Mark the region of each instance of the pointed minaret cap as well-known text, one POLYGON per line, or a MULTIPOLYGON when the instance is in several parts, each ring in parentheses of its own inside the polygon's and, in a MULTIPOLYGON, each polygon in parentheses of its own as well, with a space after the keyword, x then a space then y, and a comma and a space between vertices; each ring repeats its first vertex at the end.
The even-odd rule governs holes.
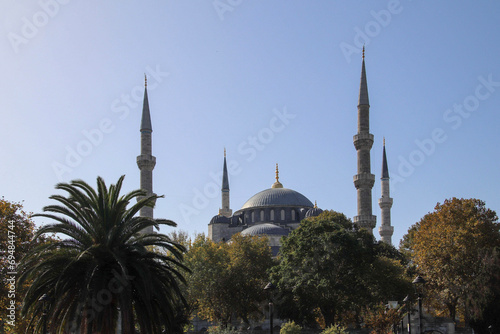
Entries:
POLYGON ((272 188, 283 188, 283 186, 279 181, 279 176, 278 163, 276 163, 276 181, 272 186, 272 188))
POLYGON ((152 128, 151 121, 149 106, 147 91, 147 78, 145 74, 145 87, 143 105, 142 118, 140 131, 147 131, 152 132, 152 128))
POLYGON ((384 136, 383 143, 383 154, 382 171, 382 175, 381 179, 389 179, 389 174, 387 160, 386 155, 385 142, 385 138, 384 136))
POLYGON ((359 98, 358 105, 369 105, 368 91, 367 84, 365 66, 365 60, 364 62, 365 56, 365 49, 363 45, 362 58, 362 68, 360 85, 359 98))
POLYGON ((228 174, 227 170, 226 157, 226 150, 224 147, 224 158, 223 171, 222 186, 222 190, 229 190, 228 174))

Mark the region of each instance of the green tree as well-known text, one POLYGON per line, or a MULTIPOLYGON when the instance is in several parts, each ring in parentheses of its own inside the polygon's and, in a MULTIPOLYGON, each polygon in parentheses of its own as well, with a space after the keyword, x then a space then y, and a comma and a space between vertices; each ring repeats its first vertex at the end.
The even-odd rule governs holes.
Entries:
POLYGON ((433 304, 433 308, 438 311, 445 311, 450 318, 455 319, 458 311, 467 322, 470 318, 471 314, 467 306, 467 300, 480 298, 483 294, 479 288, 484 287, 485 277, 483 267, 484 263, 481 258, 490 256, 495 248, 500 246, 500 227, 496 213, 486 207, 483 201, 476 199, 461 199, 453 198, 447 200, 442 204, 438 203, 434 211, 426 215, 412 227, 404 238, 401 246, 411 255, 412 261, 418 271, 427 281, 426 287, 428 291, 427 297, 433 304))
POLYGON ((267 272, 273 263, 267 238, 237 235, 232 236, 231 242, 225 243, 216 243, 202 235, 197 236, 186 256, 187 263, 192 272, 188 279, 189 299, 195 304, 197 315, 204 319, 217 322, 224 327, 231 323, 234 315, 248 324, 250 319, 261 317, 259 303, 265 299, 263 288, 267 282, 267 272))
POLYGON ((30 249, 41 243, 48 242, 54 238, 40 238, 37 240, 33 240, 36 227, 29 215, 24 211, 21 203, 10 202, 2 198, 0 201, 0 279, 0 307, 1 311, 0 318, 0 333, 9 332, 14 331, 14 323, 16 332, 25 332, 29 324, 29 320, 19 316, 18 311, 21 307, 21 297, 25 291, 30 282, 20 285, 15 285, 16 274, 8 274, 8 273, 17 271, 17 263, 27 252, 30 249), (14 304, 14 316, 7 317, 7 313, 10 314, 11 300, 14 304))
POLYGON ((152 226, 158 229, 160 225, 175 226, 172 221, 136 216, 143 206, 153 206, 158 196, 147 196, 141 189, 120 196, 124 175, 116 183, 108 188, 101 178, 97 177, 97 191, 81 180, 58 184, 55 188, 67 192, 67 197, 60 195, 50 196, 60 204, 46 206, 43 214, 37 214, 57 221, 40 228, 35 237, 51 233, 62 235, 65 239, 36 247, 30 250, 19 266, 20 275, 19 282, 33 280, 24 298, 23 314, 40 315, 42 307, 38 301, 43 294, 48 294, 49 332, 54 333, 70 329, 85 333, 115 333, 119 321, 124 334, 135 333, 136 326, 144 333, 159 333, 164 329, 170 332, 175 324, 176 309, 183 300, 177 281, 182 281, 182 247, 172 242, 166 235, 157 233, 143 233, 145 229, 152 226), (170 256, 151 250, 158 249, 169 251, 170 256))
POLYGON ((271 280, 277 284, 280 295, 277 307, 279 316, 297 321, 304 324, 313 325, 317 322, 317 318, 323 319, 327 327, 343 321, 348 314, 359 315, 364 307, 382 301, 397 300, 406 294, 408 285, 403 266, 396 260, 387 257, 388 251, 386 246, 376 244, 373 237, 365 229, 358 230, 345 215, 332 211, 326 211, 316 217, 303 220, 298 228, 285 238, 280 253, 280 262, 272 271, 271 280))

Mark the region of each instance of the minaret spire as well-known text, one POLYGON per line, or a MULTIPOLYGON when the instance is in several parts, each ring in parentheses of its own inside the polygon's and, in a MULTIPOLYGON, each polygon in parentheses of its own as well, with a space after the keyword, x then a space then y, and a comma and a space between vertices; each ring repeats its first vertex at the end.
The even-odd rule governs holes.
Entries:
POLYGON ((227 217, 231 217, 232 215, 232 211, 230 208, 229 185, 227 168, 226 157, 226 150, 224 147, 224 159, 223 166, 222 187, 221 191, 222 195, 222 207, 219 211, 219 215, 221 215, 227 217))
MULTIPOLYGON (((140 131, 141 133, 141 153, 137 158, 137 164, 140 171, 140 188, 146 191, 148 195, 153 195, 153 177, 152 172, 156 163, 156 159, 152 154, 152 129, 149 105, 147 91, 147 78, 145 75, 145 86, 142 116, 140 131)), ((140 216, 153 218, 153 207, 143 207, 140 212, 140 216)), ((151 228, 148 232, 152 232, 152 226, 151 228)))
POLYGON ((383 146, 382 176, 381 179, 381 196, 382 196, 379 200, 379 205, 381 209, 381 225, 379 228, 379 233, 381 237, 381 241, 392 244, 392 236, 395 228, 391 224, 391 214, 390 210, 393 204, 393 200, 390 196, 390 181, 388 168, 387 161, 385 143, 385 139, 384 137, 383 146))
POLYGON ((371 171, 370 151, 373 144, 374 139, 373 135, 369 132, 369 101, 365 66, 364 51, 364 47, 363 50, 362 67, 361 74, 360 87, 358 105, 358 133, 354 136, 353 141, 355 147, 357 151, 357 173, 354 177, 354 184, 357 191, 357 216, 353 217, 353 222, 360 227, 365 228, 372 233, 376 223, 376 216, 372 215, 372 189, 375 178, 371 171))

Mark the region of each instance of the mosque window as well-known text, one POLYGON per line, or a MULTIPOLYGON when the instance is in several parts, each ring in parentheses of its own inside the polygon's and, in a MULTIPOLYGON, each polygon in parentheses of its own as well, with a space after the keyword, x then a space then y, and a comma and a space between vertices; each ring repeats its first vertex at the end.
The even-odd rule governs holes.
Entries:
POLYGON ((270 220, 273 221, 274 221, 275 217, 274 219, 274 210, 271 210, 270 213, 270 220))
POLYGON ((251 216, 251 221, 252 223, 255 222, 255 213, 256 212, 252 211, 251 216))
POLYGON ((260 213, 260 221, 264 221, 264 210, 261 210, 260 213))
POLYGON ((296 214, 295 210, 292 210, 291 215, 292 222, 293 221, 297 220, 296 219, 296 214))
POLYGON ((285 220, 285 211, 283 208, 281 211, 281 220, 285 220))

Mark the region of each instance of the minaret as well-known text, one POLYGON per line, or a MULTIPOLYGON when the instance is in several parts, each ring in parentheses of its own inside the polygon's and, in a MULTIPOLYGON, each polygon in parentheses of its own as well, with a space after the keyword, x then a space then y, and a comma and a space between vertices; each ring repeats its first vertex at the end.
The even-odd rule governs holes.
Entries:
POLYGON ((226 149, 224 149, 224 161, 223 166, 222 187, 221 191, 222 193, 222 207, 219 211, 219 215, 221 215, 229 218, 230 217, 232 216, 232 211, 230 208, 229 184, 228 177, 226 159, 226 149))
MULTIPOLYGON (((137 156, 137 164, 140 170, 140 187, 142 190, 146 190, 148 195, 153 195, 153 185, 152 172, 156 163, 156 158, 152 154, 152 129, 147 90, 147 79, 145 76, 145 86, 141 126, 140 130, 141 134, 141 155, 137 156)), ((153 207, 143 207, 140 211, 140 216, 153 218, 153 207)), ((152 232, 152 226, 151 230, 146 232, 152 232)))
POLYGON ((357 173, 354 177, 354 184, 357 191, 357 216, 353 217, 353 222, 361 228, 366 228, 369 232, 373 233, 373 229, 376 224, 376 216, 372 215, 372 195, 371 191, 374 184, 375 177, 371 172, 370 151, 374 141, 373 135, 369 133, 369 102, 364 59, 364 48, 363 46, 362 67, 358 108, 358 133, 353 138, 353 142, 357 152, 357 173))
POLYGON ((388 244, 392 244, 391 239, 395 228, 391 224, 391 215, 390 210, 393 204, 393 200, 390 196, 390 188, 389 184, 390 180, 388 169, 386 154, 385 143, 385 137, 383 143, 383 159, 382 166, 381 189, 381 196, 382 196, 379 200, 379 205, 381 209, 381 225, 379 228, 379 233, 382 241, 388 244))

